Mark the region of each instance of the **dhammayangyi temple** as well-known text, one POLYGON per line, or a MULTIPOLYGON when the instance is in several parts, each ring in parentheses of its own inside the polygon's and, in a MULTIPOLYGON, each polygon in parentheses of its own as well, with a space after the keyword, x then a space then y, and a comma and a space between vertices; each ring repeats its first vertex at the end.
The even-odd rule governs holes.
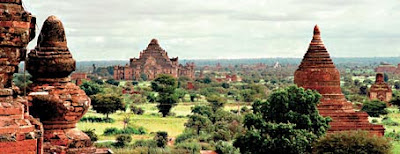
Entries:
POLYGON ((144 76, 149 80, 155 79, 159 74, 166 74, 170 75, 174 77, 178 77, 185 76, 194 79, 195 75, 195 67, 194 63, 186 63, 186 65, 179 64, 178 57, 174 58, 169 58, 168 54, 159 44, 157 39, 152 39, 148 46, 144 51, 140 52, 139 58, 130 58, 130 65, 120 66, 114 66, 114 80, 137 80, 144 76))

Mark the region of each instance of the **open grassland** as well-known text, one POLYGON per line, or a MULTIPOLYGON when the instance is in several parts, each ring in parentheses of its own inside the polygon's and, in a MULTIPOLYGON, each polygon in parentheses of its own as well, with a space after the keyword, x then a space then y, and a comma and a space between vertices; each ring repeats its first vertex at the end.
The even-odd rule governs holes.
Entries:
MULTIPOLYGON (((95 133, 99 136, 99 140, 114 140, 116 136, 107 136, 103 135, 104 129, 114 127, 120 129, 124 128, 124 123, 123 121, 126 116, 130 117, 130 121, 129 125, 132 125, 136 127, 144 127, 148 133, 144 135, 134 135, 132 136, 134 140, 151 138, 153 137, 152 132, 162 131, 166 131, 170 137, 175 137, 182 133, 184 129, 184 124, 187 120, 186 116, 190 114, 193 106, 197 105, 208 104, 201 102, 194 103, 190 102, 185 103, 180 103, 171 110, 176 115, 164 118, 158 113, 157 104, 150 104, 150 103, 138 105, 140 107, 142 107, 145 111, 145 115, 135 115, 128 112, 117 112, 108 116, 116 121, 113 123, 100 123, 82 122, 78 122, 77 127, 82 130, 95 129, 95 133)), ((237 110, 239 104, 241 109, 244 105, 249 106, 245 103, 229 104, 225 105, 225 110, 237 110)), ((90 116, 99 117, 105 117, 104 115, 96 113, 92 110, 88 110, 90 111, 84 116, 88 117, 90 116)))

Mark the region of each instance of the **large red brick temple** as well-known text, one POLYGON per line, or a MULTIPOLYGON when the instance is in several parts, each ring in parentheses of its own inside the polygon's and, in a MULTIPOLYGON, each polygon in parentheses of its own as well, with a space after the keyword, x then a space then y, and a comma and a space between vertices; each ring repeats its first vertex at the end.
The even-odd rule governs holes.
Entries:
POLYGON ((331 117, 333 121, 330 124, 330 128, 327 133, 332 133, 340 131, 359 130, 366 130, 373 134, 380 136, 384 136, 384 127, 381 125, 375 125, 368 122, 368 114, 364 112, 356 112, 353 108, 351 103, 347 101, 341 90, 340 83, 340 73, 336 68, 321 38, 319 27, 315 25, 313 38, 309 46, 308 50, 295 74, 294 83, 301 87, 318 91, 322 95, 321 102, 317 107, 321 115, 327 117, 331 117))
POLYGON ((18 69, 19 62, 25 60, 26 51, 26 47, 31 40, 35 37, 35 30, 36 18, 28 12, 24 10, 21 0, 0 0, 0 83, 0 153, 5 154, 27 154, 42 153, 42 126, 40 122, 29 115, 29 111, 27 107, 27 101, 25 97, 19 95, 18 88, 14 88, 12 81, 13 75, 18 69))
POLYGON ((76 124, 88 110, 90 105, 90 98, 76 84, 72 83, 68 76, 75 70, 76 64, 68 48, 64 28, 62 23, 56 16, 50 16, 44 23, 38 39, 37 47, 28 54, 27 65, 27 70, 32 76, 33 84, 30 85, 30 92, 29 97, 31 114, 35 117, 40 119, 43 125, 44 131, 44 139, 43 148, 45 153, 95 153, 96 149, 92 145, 90 138, 84 133, 76 128, 76 124))
POLYGON ((133 80, 141 78, 142 75, 146 75, 147 79, 151 80, 155 78, 160 74, 168 74, 174 77, 186 76, 193 79, 195 76, 195 67, 194 63, 186 63, 186 65, 179 64, 178 57, 174 58, 169 58, 167 52, 163 49, 161 47, 157 39, 152 39, 147 48, 142 52, 140 52, 139 58, 130 58, 130 65, 120 66, 114 66, 114 80, 133 80))

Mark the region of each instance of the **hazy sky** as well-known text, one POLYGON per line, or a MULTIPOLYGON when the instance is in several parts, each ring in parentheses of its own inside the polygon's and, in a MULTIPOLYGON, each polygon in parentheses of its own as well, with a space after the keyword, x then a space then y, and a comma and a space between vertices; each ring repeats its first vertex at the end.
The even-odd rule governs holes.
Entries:
MULTIPOLYGON (((48 15, 57 15, 63 22, 66 30, 69 47, 76 60, 127 60, 131 57, 138 57, 140 51, 146 48, 152 38, 157 38, 164 49, 172 56, 188 59, 223 58, 253 58, 276 57, 302 57, 305 52, 312 37, 312 31, 315 24, 320 26, 322 37, 332 57, 365 57, 400 56, 400 1, 396 0, 24 0, 26 9, 37 16, 39 29, 48 15)), ((36 45, 36 41, 31 43, 29 47, 32 48, 36 45)))

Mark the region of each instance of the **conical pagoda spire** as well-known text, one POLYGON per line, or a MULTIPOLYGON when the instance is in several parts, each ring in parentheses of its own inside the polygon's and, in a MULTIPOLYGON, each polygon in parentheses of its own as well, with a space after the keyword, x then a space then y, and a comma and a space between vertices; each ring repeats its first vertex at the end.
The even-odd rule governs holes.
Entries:
POLYGON ((315 25, 313 35, 313 37, 309 45, 308 51, 305 55, 303 60, 300 66, 300 68, 320 67, 324 67, 335 68, 335 67, 331 58, 323 42, 321 37, 321 33, 319 28, 318 25, 315 25))
MULTIPOLYGON (((303 87, 307 89, 313 89, 319 91, 323 95, 327 94, 330 95, 335 94, 342 95, 340 84, 340 76, 339 72, 336 68, 329 54, 322 41, 321 37, 321 33, 317 24, 314 28, 313 37, 310 44, 306 54, 305 54, 303 59, 298 69, 295 74, 294 82, 299 86, 303 87)), ((341 100, 345 98, 340 96, 341 100)))
POLYGON ((325 47, 321 38, 321 33, 319 28, 318 25, 315 25, 314 29, 313 38, 310 44, 310 48, 312 46, 318 46, 322 47, 326 48, 325 47))

